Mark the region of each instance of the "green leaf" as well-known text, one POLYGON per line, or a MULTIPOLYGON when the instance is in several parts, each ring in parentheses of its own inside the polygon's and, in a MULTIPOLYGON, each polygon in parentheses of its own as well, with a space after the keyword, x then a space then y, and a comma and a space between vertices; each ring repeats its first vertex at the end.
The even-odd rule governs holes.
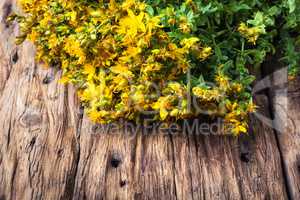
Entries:
POLYGON ((146 10, 146 11, 149 15, 154 16, 154 9, 149 5, 148 4, 145 10, 146 10))
POLYGON ((289 12, 290 13, 294 12, 296 8, 296 4, 295 0, 288 0, 289 12))
POLYGON ((256 79, 255 76, 249 75, 251 76, 248 76, 242 79, 242 83, 245 85, 249 85, 256 79))
POLYGON ((236 2, 234 2, 229 5, 229 9, 233 12, 238 12, 242 10, 251 10, 251 6, 250 8, 247 4, 242 3, 240 4, 236 2))
POLYGON ((261 12, 257 12, 255 15, 254 19, 252 20, 248 20, 247 23, 252 25, 254 26, 258 26, 263 25, 264 19, 263 13, 261 12))

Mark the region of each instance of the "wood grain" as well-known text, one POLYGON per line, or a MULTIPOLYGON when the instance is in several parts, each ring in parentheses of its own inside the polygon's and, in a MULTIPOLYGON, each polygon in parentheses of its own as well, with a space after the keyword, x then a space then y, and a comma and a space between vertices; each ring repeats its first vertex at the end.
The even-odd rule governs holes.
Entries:
MULTIPOLYGON (((39 64, 34 61, 34 46, 27 42, 19 46, 14 45, 14 39, 18 32, 18 28, 16 24, 9 26, 4 22, 9 12, 16 9, 15 1, 3 0, 0 3, 0 141, 0 199, 117 199, 189 199, 288 199, 283 171, 281 156, 273 129, 252 116, 251 131, 248 136, 238 137, 220 136, 188 135, 181 133, 173 134, 159 133, 149 134, 141 129, 127 133, 110 129, 108 133, 91 122, 85 117, 76 97, 74 87, 61 85, 57 81, 60 76, 60 72, 53 69, 45 69, 39 64)), ((270 115, 269 111, 268 100, 263 94, 257 97, 261 113, 266 116, 270 115)), ((299 190, 294 192, 299 195, 299 190)))
MULTIPOLYGON (((279 147, 281 153, 283 164, 284 176, 285 174, 287 188, 291 199, 300 199, 300 136, 300 103, 299 105, 300 90, 299 77, 297 79, 289 82, 287 88, 286 86, 276 87, 272 88, 271 95, 273 101, 274 121, 274 125, 277 129, 276 131, 279 147)), ((276 82, 274 76, 273 82, 276 82)))

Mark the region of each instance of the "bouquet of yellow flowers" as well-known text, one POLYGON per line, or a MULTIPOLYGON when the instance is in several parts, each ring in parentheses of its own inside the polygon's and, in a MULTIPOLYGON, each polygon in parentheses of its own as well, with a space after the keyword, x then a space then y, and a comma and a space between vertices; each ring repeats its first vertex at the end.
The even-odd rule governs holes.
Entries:
POLYGON ((300 57, 298 52, 293 51, 300 37, 290 34, 299 30, 300 12, 300 3, 295 1, 262 2, 251 0, 236 1, 232 0, 226 1, 214 0, 210 1, 198 0, 194 1, 162 0, 101 0, 97 1, 87 0, 19 0, 25 15, 12 15, 10 20, 17 19, 20 25, 21 33, 17 40, 18 44, 27 39, 37 46, 37 60, 49 66, 60 68, 63 72, 61 82, 74 84, 78 90, 78 95, 85 108, 86 113, 94 122, 107 123, 121 119, 138 120, 147 113, 153 120, 172 121, 205 115, 211 118, 222 117, 228 130, 236 135, 247 132, 248 114, 255 111, 255 106, 252 101, 251 89, 250 85, 255 78, 248 72, 248 68, 260 65, 264 60, 267 53, 274 53, 276 47, 282 43, 286 45, 283 60, 289 64, 291 76, 298 72, 297 63, 300 57), (279 22, 282 30, 276 30, 279 22), (274 37, 279 43, 274 45, 274 37))

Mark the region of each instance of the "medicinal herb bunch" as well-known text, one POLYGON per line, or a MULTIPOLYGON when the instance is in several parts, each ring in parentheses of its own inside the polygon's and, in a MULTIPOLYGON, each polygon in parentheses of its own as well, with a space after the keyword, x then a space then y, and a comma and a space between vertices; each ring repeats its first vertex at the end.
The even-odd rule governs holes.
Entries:
POLYGON ((252 101, 250 85, 255 78, 247 70, 260 65, 265 59, 266 55, 278 52, 283 55, 282 62, 289 65, 291 77, 297 74, 300 55, 296 50, 299 43, 300 2, 296 0, 283 0, 271 1, 249 0, 236 1, 234 0, 212 1, 200 0, 193 1, 163 0, 112 0, 108 1, 84 0, 18 0, 25 14, 11 16, 10 20, 17 19, 21 29, 21 34, 17 39, 18 44, 27 39, 33 42, 37 48, 37 60, 49 66, 57 66, 63 70, 62 82, 75 84, 78 89, 79 98, 84 105, 87 114, 94 122, 107 123, 122 119, 137 120, 146 113, 150 113, 154 120, 171 121, 195 117, 204 114, 212 118, 223 117, 226 128, 236 135, 247 132, 248 114, 255 111, 255 106, 252 101))

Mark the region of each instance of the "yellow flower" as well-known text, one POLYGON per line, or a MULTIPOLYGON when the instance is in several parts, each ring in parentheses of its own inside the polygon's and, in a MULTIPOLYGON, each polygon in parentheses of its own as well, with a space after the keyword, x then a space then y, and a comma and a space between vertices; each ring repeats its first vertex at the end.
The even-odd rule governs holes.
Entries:
POLYGON ((73 11, 70 12, 65 15, 68 16, 70 19, 70 23, 75 26, 76 26, 78 22, 77 19, 77 12, 73 10, 73 11))
POLYGON ((33 30, 32 31, 28 36, 27 34, 27 39, 33 42, 35 42, 37 39, 39 35, 37 31, 33 30))
POLYGON ((167 110, 168 109, 170 108, 170 99, 167 95, 167 97, 160 97, 152 106, 152 108, 159 111, 160 118, 163 120, 165 120, 169 114, 167 110))
POLYGON ((95 75, 96 70, 94 66, 90 64, 85 64, 84 66, 83 73, 87 75, 88 75, 87 80, 91 80, 95 75))
POLYGON ((160 63, 157 62, 153 63, 145 64, 142 70, 142 72, 146 74, 150 72, 158 71, 163 68, 163 65, 160 63))
POLYGON ((144 12, 140 12, 139 15, 135 15, 132 10, 127 10, 128 14, 128 16, 121 19, 120 18, 119 26, 117 32, 122 35, 124 35, 124 43, 129 44, 127 43, 132 43, 139 32, 144 33, 146 32, 146 27, 143 21, 145 14, 144 12))
POLYGON ((220 73, 218 73, 215 78, 216 81, 220 88, 224 90, 227 90, 229 87, 230 86, 229 79, 228 77, 220 73))
POLYGON ((170 116, 177 117, 180 113, 179 109, 176 108, 174 109, 170 112, 170 116))
POLYGON ((232 83, 230 87, 230 90, 234 93, 240 93, 243 89, 243 88, 242 84, 238 83, 232 83))
POLYGON ((256 105, 251 101, 250 101, 247 106, 247 111, 250 113, 252 113, 256 111, 257 107, 257 105, 256 105))
POLYGON ((179 29, 184 33, 189 33, 191 32, 191 28, 189 24, 188 25, 188 21, 187 17, 183 16, 181 16, 180 19, 179 29))
POLYGON ((86 88, 82 91, 84 92, 81 92, 79 96, 82 101, 88 101, 97 99, 101 94, 99 89, 97 89, 97 87, 94 83, 90 82, 89 81, 86 85, 86 88))
POLYGON ((171 17, 168 21, 169 24, 171 25, 175 25, 176 23, 176 19, 172 18, 171 17))
POLYGON ((144 105, 145 103, 145 96, 142 91, 138 91, 134 93, 131 98, 132 98, 132 99, 136 105, 144 105))
POLYGON ((127 55, 131 57, 135 57, 136 56, 142 52, 142 49, 140 47, 136 47, 130 46, 128 48, 124 53, 124 55, 127 55))
POLYGON ((187 4, 189 4, 193 3, 193 0, 185 0, 186 5, 187 4))
POLYGON ((253 27, 249 28, 245 23, 241 23, 238 28, 238 30, 241 34, 244 37, 251 43, 256 44, 256 42, 259 36, 264 33, 264 30, 262 28, 258 27, 253 27))
POLYGON ((198 97, 205 101, 211 101, 215 100, 217 101, 219 100, 221 96, 220 92, 216 89, 206 89, 199 87, 194 87, 192 90, 193 94, 198 97))
POLYGON ((97 122, 99 119, 101 115, 100 115, 99 111, 95 110, 91 110, 93 111, 88 112, 88 115, 90 119, 94 122, 97 122))
POLYGON ((233 103, 229 101, 228 101, 225 106, 226 106, 227 110, 231 111, 235 110, 238 106, 237 102, 233 102, 233 103))
POLYGON ((48 45, 50 49, 51 49, 57 46, 59 42, 58 43, 58 39, 55 34, 51 34, 50 38, 49 36, 48 44, 50 45, 48 45))
POLYGON ((190 26, 186 23, 180 23, 179 25, 179 29, 184 33, 190 33, 191 31, 191 30, 190 26))
POLYGON ((242 133, 247 133, 247 127, 244 125, 232 125, 235 127, 232 128, 232 132, 234 135, 238 135, 242 133))
POLYGON ((110 70, 114 73, 119 74, 125 77, 129 77, 127 78, 134 76, 132 72, 129 70, 128 66, 123 65, 119 64, 117 64, 117 65, 110 68, 110 70))
POLYGON ((65 39, 65 43, 64 50, 70 55, 78 58, 78 64, 83 64, 85 62, 86 58, 86 56, 83 49, 81 47, 80 42, 73 37, 69 37, 65 39))
POLYGON ((177 82, 171 82, 173 83, 169 83, 168 86, 170 88, 174 91, 178 93, 180 92, 182 88, 181 89, 181 85, 177 82))
POLYGON ((121 5, 122 9, 127 10, 131 8, 135 5, 136 5, 136 1, 134 0, 125 0, 122 5, 122 7, 121 5))
POLYGON ((70 78, 66 76, 63 76, 59 81, 59 83, 65 84, 69 82, 70 80, 70 78))
POLYGON ((112 11, 116 11, 117 7, 117 5, 115 1, 116 0, 110 0, 109 5, 109 9, 112 11))
POLYGON ((46 12, 45 12, 42 20, 39 21, 40 25, 46 27, 47 27, 49 23, 53 18, 53 17, 50 13, 46 12))
POLYGON ((206 60, 212 53, 212 48, 210 47, 204 47, 204 48, 200 50, 200 52, 198 56, 198 58, 202 61, 206 60))
POLYGON ((114 92, 126 90, 128 89, 128 81, 126 77, 125 79, 125 77, 121 75, 116 75, 118 76, 114 76, 113 80, 114 86, 113 88, 114 92))
POLYGON ((163 120, 165 120, 167 117, 169 113, 168 112, 166 109, 160 109, 160 118, 163 120))
POLYGON ((189 49, 195 45, 199 40, 199 38, 195 37, 189 37, 191 38, 186 38, 181 41, 180 43, 185 49, 189 49))

